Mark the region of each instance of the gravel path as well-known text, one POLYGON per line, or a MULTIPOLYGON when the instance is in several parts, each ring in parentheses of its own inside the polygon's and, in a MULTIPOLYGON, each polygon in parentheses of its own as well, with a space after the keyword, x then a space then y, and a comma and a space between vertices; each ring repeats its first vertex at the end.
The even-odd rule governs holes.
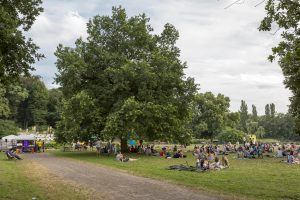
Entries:
POLYGON ((63 180, 74 182, 85 188, 91 189, 93 192, 91 199, 102 199, 117 200, 121 199, 132 200, 153 200, 151 199, 160 200, 190 200, 194 199, 209 200, 224 199, 223 197, 200 193, 199 191, 193 190, 185 187, 159 181, 148 178, 140 177, 121 172, 117 170, 110 169, 93 164, 74 160, 66 158, 60 158, 47 154, 29 154, 26 158, 38 163, 49 170, 49 172, 63 178, 63 180))

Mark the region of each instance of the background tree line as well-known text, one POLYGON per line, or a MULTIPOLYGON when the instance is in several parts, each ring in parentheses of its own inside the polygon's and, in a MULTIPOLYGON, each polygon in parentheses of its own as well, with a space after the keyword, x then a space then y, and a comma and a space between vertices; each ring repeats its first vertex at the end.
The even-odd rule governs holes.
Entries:
POLYGON ((127 138, 137 138, 151 140, 166 140, 183 143, 188 143, 192 137, 237 141, 247 133, 256 134, 260 137, 268 137, 290 139, 299 138, 295 132, 299 119, 299 51, 299 11, 300 7, 298 1, 281 1, 267 0, 266 5, 267 16, 262 20, 259 30, 270 31, 274 23, 284 30, 282 34, 283 41, 273 50, 273 54, 269 59, 273 61, 277 55, 285 78, 285 84, 292 92, 290 114, 284 114, 276 113, 275 104, 267 104, 265 110, 265 115, 258 116, 256 107, 252 104, 252 113, 248 114, 248 105, 242 100, 240 112, 229 112, 230 99, 222 94, 215 95, 210 92, 200 93, 193 79, 185 76, 184 70, 188 65, 180 60, 180 50, 176 45, 179 34, 173 25, 167 23, 160 34, 154 34, 148 19, 145 14, 128 17, 125 10, 121 7, 113 7, 111 16, 94 16, 87 25, 88 38, 84 42, 80 37, 75 43, 75 47, 66 47, 59 45, 56 52, 58 73, 55 81, 61 85, 60 89, 48 90, 38 76, 29 76, 35 62, 44 56, 38 53, 38 48, 30 38, 26 39, 22 34, 30 29, 36 18, 43 10, 40 6, 42 0, 31 0, 26 2, 14 1, 4 1, 0 3, 0 36, 0 85, 0 135, 16 132, 16 127, 27 128, 33 126, 41 127, 50 125, 57 128, 56 134, 58 141, 88 140, 92 138, 112 139, 118 136, 121 140, 122 148, 125 149, 127 138))
POLYGON ((27 77, 21 77, 19 82, 14 84, 2 85, 0 92, 0 137, 11 134, 16 134, 19 128, 25 130, 35 126, 37 129, 37 131, 42 131, 47 130, 48 126, 56 127, 56 123, 60 118, 60 114, 62 98, 62 92, 58 89, 47 89, 45 85, 41 79, 37 76, 31 76, 27 77))

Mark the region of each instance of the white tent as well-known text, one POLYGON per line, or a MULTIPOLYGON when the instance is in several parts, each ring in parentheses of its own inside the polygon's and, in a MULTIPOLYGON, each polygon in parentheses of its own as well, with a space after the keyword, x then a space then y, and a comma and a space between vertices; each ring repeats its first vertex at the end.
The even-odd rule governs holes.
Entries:
POLYGON ((16 140, 36 140, 36 137, 31 135, 20 135, 16 137, 16 140))
POLYGON ((8 141, 15 140, 19 137, 15 135, 9 135, 2 138, 3 141, 6 140, 8 141))
POLYGON ((0 151, 4 151, 13 147, 16 146, 16 141, 18 136, 14 135, 10 135, 3 137, 0 141, 0 151))

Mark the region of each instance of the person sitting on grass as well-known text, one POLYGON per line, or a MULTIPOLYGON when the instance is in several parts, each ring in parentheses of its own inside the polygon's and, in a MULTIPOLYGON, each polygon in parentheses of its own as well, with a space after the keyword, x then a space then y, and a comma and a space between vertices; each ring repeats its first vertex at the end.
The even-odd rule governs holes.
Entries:
POLYGON ((118 154, 117 152, 116 159, 117 160, 122 162, 126 162, 129 161, 129 158, 126 158, 120 151, 118 154))
POLYGON ((210 169, 215 169, 216 170, 224 168, 223 167, 220 162, 219 158, 217 157, 216 156, 214 160, 215 162, 211 164, 210 165, 210 169))
POLYGON ((295 159, 293 155, 293 151, 291 151, 289 155, 287 157, 287 163, 289 164, 293 164, 294 163, 294 159, 295 159))
POLYGON ((205 159, 201 159, 200 162, 198 158, 197 160, 197 164, 196 165, 197 169, 203 170, 204 171, 209 169, 209 164, 207 160, 205 159))
POLYGON ((279 147, 277 151, 277 155, 276 153, 275 157, 280 158, 284 157, 283 156, 283 152, 280 147, 279 147))
POLYGON ((282 152, 283 156, 288 156, 288 153, 286 149, 285 145, 282 145, 282 152))
POLYGON ((173 158, 182 158, 187 157, 183 155, 183 152, 184 151, 180 150, 174 154, 173 158))
POLYGON ((201 160, 202 159, 206 159, 206 156, 204 152, 204 148, 203 150, 201 147, 200 152, 198 156, 198 159, 201 160))
POLYGON ((242 148, 239 148, 237 154, 237 158, 239 159, 243 159, 244 157, 245 156, 242 148))
POLYGON ((214 152, 210 151, 208 154, 207 160, 209 161, 213 161, 215 158, 214 152))
POLYGON ((200 152, 200 148, 196 146, 195 145, 194 150, 192 154, 196 157, 199 157, 200 152))
POLYGON ((16 158, 18 160, 24 160, 22 158, 13 151, 13 149, 10 149, 6 151, 6 155, 11 158, 16 158))

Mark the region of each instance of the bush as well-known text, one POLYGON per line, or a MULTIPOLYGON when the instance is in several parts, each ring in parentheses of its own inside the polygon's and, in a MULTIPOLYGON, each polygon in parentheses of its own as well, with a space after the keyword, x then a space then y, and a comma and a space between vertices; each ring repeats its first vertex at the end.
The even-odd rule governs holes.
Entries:
POLYGON ((59 149, 62 145, 57 143, 54 141, 49 141, 51 142, 46 142, 45 144, 45 148, 48 149, 59 149))
POLYGON ((218 136, 218 140, 223 142, 227 142, 236 143, 237 141, 241 143, 243 142, 243 137, 246 137, 246 133, 245 133, 242 131, 240 131, 236 129, 228 127, 226 127, 218 136))
POLYGON ((6 120, 0 119, 0 138, 1 138, 8 135, 16 135, 16 134, 18 130, 16 125, 14 121, 10 120, 6 120))

